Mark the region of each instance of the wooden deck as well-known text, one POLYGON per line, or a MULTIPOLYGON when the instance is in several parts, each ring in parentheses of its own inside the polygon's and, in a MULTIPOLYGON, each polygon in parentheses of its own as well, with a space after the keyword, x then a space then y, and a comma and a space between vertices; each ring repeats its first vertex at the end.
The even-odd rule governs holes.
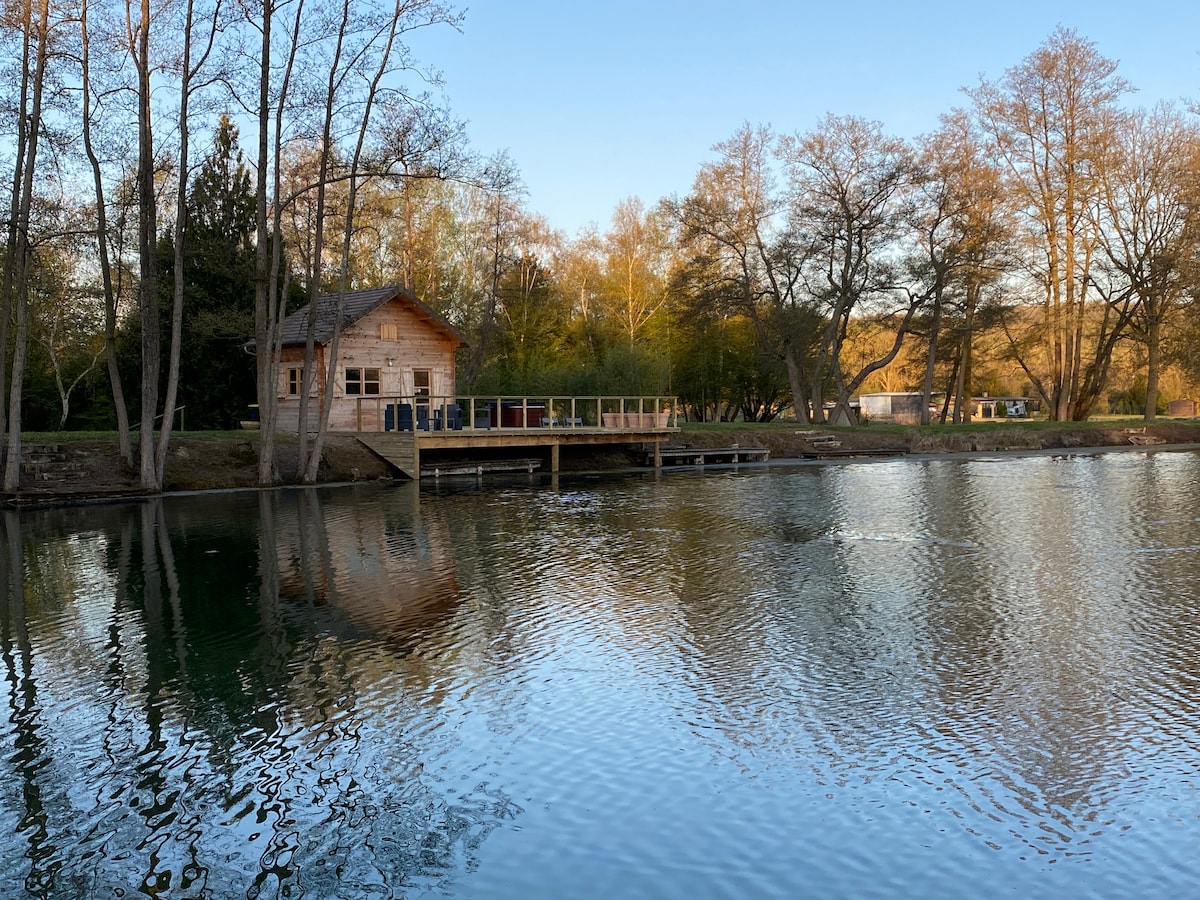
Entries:
MULTIPOLYGON (((599 445, 643 445, 650 459, 655 459, 664 442, 678 432, 678 428, 613 428, 577 426, 573 427, 540 427, 401 432, 357 432, 356 436, 359 441, 406 476, 413 479, 437 474, 432 470, 439 467, 443 473, 451 466, 422 465, 422 454, 429 451, 464 451, 468 457, 473 450, 486 453, 540 449, 547 451, 550 472, 559 472, 560 448, 564 446, 599 445)), ((472 469, 486 460, 468 460, 458 464, 472 469)), ((493 469, 485 466, 485 472, 493 469)))

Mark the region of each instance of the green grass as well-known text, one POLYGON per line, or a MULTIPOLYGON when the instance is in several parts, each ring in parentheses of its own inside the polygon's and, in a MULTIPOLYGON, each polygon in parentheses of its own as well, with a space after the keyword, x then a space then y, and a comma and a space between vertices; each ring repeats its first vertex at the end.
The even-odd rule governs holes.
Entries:
MULTIPOLYGON (((114 431, 72 431, 50 432, 23 432, 22 438, 26 442, 34 442, 38 443, 49 442, 102 441, 110 440, 114 442, 118 441, 118 433, 114 431)), ((200 440, 225 441, 257 437, 256 432, 244 431, 190 431, 182 432, 176 429, 172 431, 172 437, 183 437, 200 440)), ((136 443, 138 439, 138 434, 135 430, 130 437, 136 443)))
MULTIPOLYGON (((879 433, 906 433, 914 431, 924 434, 967 433, 985 433, 1003 427, 1019 427, 1035 431, 1090 430, 1119 427, 1140 427, 1146 423, 1141 417, 1127 416, 1102 416, 1079 422, 1060 422, 1037 419, 994 419, 963 424, 934 424, 923 426, 886 423, 871 423, 853 428, 826 425, 806 426, 794 420, 777 420, 769 423, 743 422, 685 422, 680 425, 683 432, 716 433, 723 431, 793 431, 818 428, 832 432, 863 431, 879 433)), ((1160 423, 1173 421, 1160 419, 1160 423)))

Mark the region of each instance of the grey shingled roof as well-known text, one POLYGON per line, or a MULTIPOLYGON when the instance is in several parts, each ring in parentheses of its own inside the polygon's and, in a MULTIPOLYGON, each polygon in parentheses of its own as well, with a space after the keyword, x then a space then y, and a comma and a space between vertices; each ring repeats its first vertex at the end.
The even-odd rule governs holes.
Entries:
MULTIPOLYGON (((444 318, 418 299, 409 291, 399 286, 388 286, 377 288, 346 292, 343 303, 342 330, 391 300, 398 299, 413 308, 435 328, 465 344, 466 338, 444 318)), ((317 343, 325 343, 332 339, 335 316, 337 308, 337 294, 324 294, 317 297, 316 306, 318 310, 315 335, 317 343)), ((303 344, 306 339, 310 306, 306 306, 286 318, 281 325, 283 346, 303 344)))

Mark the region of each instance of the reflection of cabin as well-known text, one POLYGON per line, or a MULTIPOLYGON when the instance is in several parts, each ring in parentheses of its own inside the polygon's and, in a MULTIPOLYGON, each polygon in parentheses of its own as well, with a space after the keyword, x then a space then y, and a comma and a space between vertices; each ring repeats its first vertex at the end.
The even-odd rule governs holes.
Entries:
POLYGON ((863 394, 858 397, 859 408, 868 421, 907 424, 919 424, 921 420, 921 411, 923 403, 923 394, 919 392, 883 392, 879 393, 863 394))
MULTIPOLYGON (((406 397, 427 405, 436 398, 455 396, 455 351, 467 341, 451 324, 403 288, 393 286, 345 293, 329 428, 334 431, 381 430, 378 422, 358 422, 359 399, 369 397, 406 397)), ((278 384, 280 430, 297 431, 309 306, 289 316, 282 324, 282 351, 278 384)), ((319 400, 324 393, 337 306, 337 294, 318 297, 315 336, 316 377, 309 404, 310 428, 315 428, 319 400)), ((361 405, 370 412, 376 409, 374 403, 361 405)))
POLYGON ((356 640, 382 640, 394 646, 409 646, 453 616, 460 599, 449 532, 444 524, 374 502, 354 505, 354 517, 329 516, 311 492, 279 494, 268 506, 278 568, 280 598, 291 603, 319 627, 338 637, 356 640))
POLYGON ((1003 418, 1026 418, 1033 412, 1037 411, 1037 403, 1028 397, 1017 397, 985 396, 971 398, 971 417, 984 419, 1003 418))

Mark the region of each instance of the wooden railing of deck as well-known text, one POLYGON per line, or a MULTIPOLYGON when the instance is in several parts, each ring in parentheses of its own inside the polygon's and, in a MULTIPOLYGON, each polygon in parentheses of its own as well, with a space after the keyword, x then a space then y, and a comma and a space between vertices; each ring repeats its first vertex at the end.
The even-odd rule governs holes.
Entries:
POLYGON ((419 397, 409 396, 364 396, 355 398, 357 430, 404 431, 452 431, 576 430, 625 432, 673 430, 679 427, 680 405, 676 397, 661 395, 627 396, 491 396, 419 397))

